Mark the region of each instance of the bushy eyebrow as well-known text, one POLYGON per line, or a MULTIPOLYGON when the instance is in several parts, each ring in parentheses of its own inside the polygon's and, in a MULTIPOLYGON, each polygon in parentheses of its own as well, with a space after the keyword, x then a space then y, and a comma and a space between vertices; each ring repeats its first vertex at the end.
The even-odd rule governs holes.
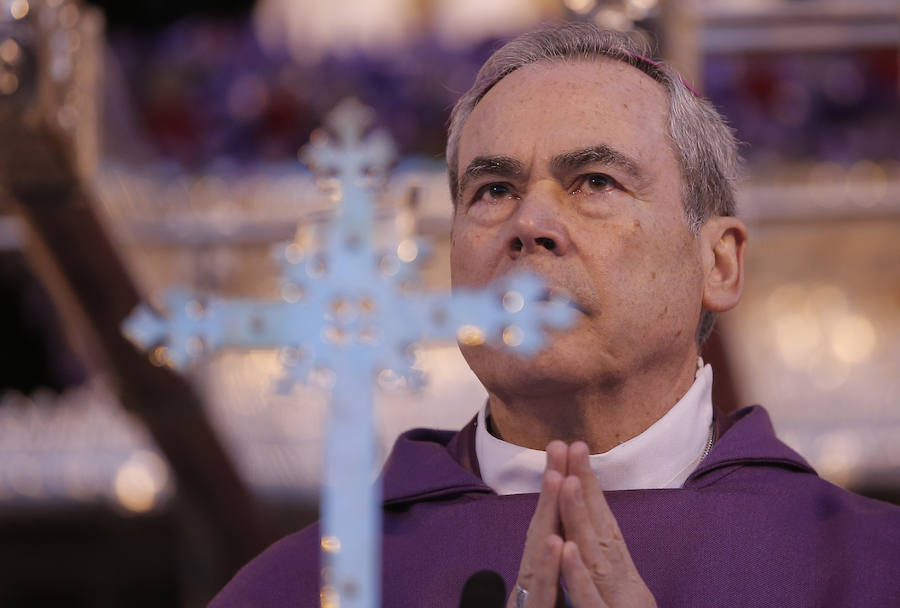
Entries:
POLYGON ((579 170, 590 164, 601 164, 614 166, 623 170, 634 178, 641 182, 646 180, 638 162, 629 156, 605 144, 600 144, 589 148, 571 151, 560 154, 554 157, 551 162, 552 169, 556 172, 579 170))
POLYGON ((461 195, 470 183, 482 175, 490 175, 510 179, 521 178, 526 172, 524 164, 519 160, 506 156, 477 156, 470 162, 460 177, 458 191, 461 195))

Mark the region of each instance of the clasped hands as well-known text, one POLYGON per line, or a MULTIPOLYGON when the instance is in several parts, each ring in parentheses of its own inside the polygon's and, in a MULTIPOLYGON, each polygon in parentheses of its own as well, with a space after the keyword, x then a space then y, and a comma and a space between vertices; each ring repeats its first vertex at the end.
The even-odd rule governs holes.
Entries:
MULTIPOLYGON (((527 608, 551 608, 562 604, 560 577, 565 580, 570 601, 575 608, 643 608, 657 606, 654 597, 636 570, 618 525, 605 499, 599 482, 590 469, 587 444, 577 441, 568 446, 561 441, 553 441, 547 447, 547 461, 538 502, 528 530, 517 583, 527 594, 524 604, 527 608)), ((517 599, 521 603, 520 592, 515 589, 508 599, 506 608, 517 608, 517 599)))

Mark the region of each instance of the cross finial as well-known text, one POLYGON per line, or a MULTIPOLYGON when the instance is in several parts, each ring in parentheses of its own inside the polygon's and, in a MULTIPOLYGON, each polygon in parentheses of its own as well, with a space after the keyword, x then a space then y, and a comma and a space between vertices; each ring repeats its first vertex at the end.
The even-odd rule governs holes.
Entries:
POLYGON ((328 115, 325 126, 335 135, 333 140, 326 132, 319 131, 314 134, 308 147, 304 149, 301 159, 318 172, 345 180, 357 181, 367 175, 384 173, 394 158, 395 150, 390 136, 384 131, 379 129, 365 135, 373 120, 374 112, 353 98, 346 98, 328 115))

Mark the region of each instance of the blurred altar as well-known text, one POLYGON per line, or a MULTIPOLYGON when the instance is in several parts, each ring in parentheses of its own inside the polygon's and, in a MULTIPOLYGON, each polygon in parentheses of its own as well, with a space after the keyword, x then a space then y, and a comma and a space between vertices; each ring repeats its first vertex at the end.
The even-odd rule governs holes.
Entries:
MULTIPOLYGON (((174 284, 217 296, 285 298, 271 249, 294 238, 315 241, 334 204, 297 157, 299 148, 318 134, 327 113, 348 95, 360 99, 395 140, 400 156, 378 197, 376 240, 386 244, 426 239, 429 250, 397 253, 424 257, 420 288, 448 291, 451 207, 442 157, 448 110, 498 43, 546 20, 589 20, 657 41, 660 54, 715 103, 736 129, 748 165, 739 192, 740 214, 752 231, 742 305, 722 316, 706 356, 715 363, 717 403, 729 410, 759 402, 769 409, 780 435, 832 482, 878 498, 900 502, 900 48, 900 6, 894 0, 669 0, 377 0, 257 0, 116 3, 109 0, 0 0, 0 124, 34 91, 25 89, 34 68, 28 32, 45 31, 53 60, 46 69, 67 87, 55 117, 74 142, 87 202, 111 243, 107 252, 88 233, 68 235, 73 259, 101 264, 109 251, 140 295, 152 301, 174 284)), ((146 413, 152 404, 130 405, 114 352, 105 346, 94 308, 122 293, 81 293, 73 269, 53 262, 39 225, 6 192, 0 198, 0 563, 0 606, 202 606, 256 549, 315 519, 327 392, 313 383, 285 395, 274 390, 284 351, 229 351, 203 360, 188 371, 186 391, 195 391, 202 407, 190 423, 199 433, 196 443, 146 413), (252 533, 229 535, 222 530, 239 522, 241 500, 254 503, 252 533), (234 481, 203 480, 204 471, 232 470, 234 481)), ((415 360, 429 382, 416 393, 386 374, 376 396, 381 459, 401 431, 420 426, 458 429, 479 409, 486 395, 452 344, 418 347, 415 360)), ((165 352, 153 350, 149 365, 165 369, 165 352)), ((0 142, 10 156, 20 143, 7 135, 0 142)))

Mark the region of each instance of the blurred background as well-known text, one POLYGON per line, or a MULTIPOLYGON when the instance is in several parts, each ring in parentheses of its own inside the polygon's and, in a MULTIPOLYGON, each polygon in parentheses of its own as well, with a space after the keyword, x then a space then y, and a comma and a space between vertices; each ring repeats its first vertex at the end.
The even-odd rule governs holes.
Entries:
MULTIPOLYGON (((267 544, 315 519, 326 394, 314 385, 281 396, 273 388, 284 352, 223 352, 196 365, 184 376, 168 371, 162 351, 140 356, 120 338, 118 323, 141 298, 155 299, 176 283, 210 295, 279 298, 279 271, 270 254, 273 245, 321 227, 332 205, 297 156, 337 102, 352 95, 375 110, 376 123, 393 134, 399 160, 379 199, 379 231, 387 238, 428 238, 432 254, 423 262, 422 289, 447 290, 450 209, 443 158, 448 111, 492 50, 505 40, 546 20, 582 20, 644 37, 727 117, 742 141, 746 167, 740 189, 740 213, 751 229, 746 290, 740 307, 722 317, 704 355, 716 368, 715 402, 729 410, 760 402, 770 410, 780 435, 834 484, 900 504, 900 3, 895 0, 327 0, 157 0, 151 1, 0 0, 0 169, 26 185, 0 194, 0 607, 203 606, 240 566, 267 544), (31 125, 37 115, 52 124, 41 132, 55 145, 34 147, 18 125, 31 125)), ((398 433, 415 426, 461 427, 481 405, 484 394, 453 345, 423 347, 416 356, 430 383, 416 395, 383 378, 377 399, 382 459, 398 433)))

